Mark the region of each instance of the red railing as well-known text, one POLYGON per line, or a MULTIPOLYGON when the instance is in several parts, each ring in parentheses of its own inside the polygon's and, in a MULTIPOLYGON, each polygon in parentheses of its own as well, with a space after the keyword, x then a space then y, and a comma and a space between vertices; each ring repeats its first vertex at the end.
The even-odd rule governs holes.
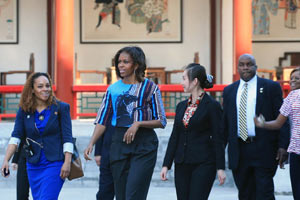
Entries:
MULTIPOLYGON (((77 93, 82 92, 104 92, 108 89, 108 85, 75 85, 72 87, 73 97, 73 110, 74 116, 75 118, 80 117, 95 117, 97 113, 77 113, 77 93)), ((19 93, 21 93, 23 89, 23 86, 17 85, 9 85, 1 86, 0 84, 0 94, 19 93)), ((159 85, 161 92, 183 92, 183 89, 181 85, 159 85)), ((222 92, 226 86, 227 85, 214 85, 214 87, 210 89, 206 91, 213 92, 222 92)), ((14 113, 0 113, 0 121, 4 118, 13 118, 17 115, 14 113)), ((282 86, 284 97, 286 97, 287 96, 290 90, 290 86, 288 85, 284 85, 282 86)), ((169 116, 173 116, 176 114, 172 112, 167 112, 166 115, 169 116)), ((54 91, 56 91, 56 87, 54 86, 53 85, 54 91)))
MULTIPOLYGON (((25 86, 21 85, 0 85, 0 94, 11 94, 15 93, 17 94, 22 93, 23 87, 25 86)), ((3 118, 14 118, 16 117, 16 113, 0 113, 0 123, 2 119, 3 118)), ((53 89, 55 91, 56 91, 56 87, 54 84, 53 89)))
MULTIPOLYGON (((73 98, 73 111, 75 118, 80 117, 96 117, 97 113, 77 113, 77 93, 80 92, 105 92, 108 86, 109 85, 96 85, 98 86, 92 85, 74 85, 72 89, 73 93, 74 93, 73 98)), ((159 85, 161 92, 183 92, 183 88, 182 85, 159 85)), ((227 85, 214 85, 214 87, 210 89, 206 90, 208 91, 213 92, 222 92, 225 86, 227 85)), ((173 112, 166 112, 166 117, 173 116, 176 114, 173 112)))
MULTIPOLYGON (((0 85, 0 93, 3 94, 17 93, 21 93, 23 89, 23 86, 18 85, 14 86, 9 86, 5 85, 5 86, 0 85)), ((1 122, 2 118, 13 118, 17 115, 14 113, 0 113, 0 120, 1 122)))
POLYGON ((77 113, 77 93, 82 92, 105 92, 107 90, 108 86, 109 85, 75 85, 72 87, 73 95, 73 113, 75 117, 75 118, 80 117, 96 117, 97 113, 77 113))

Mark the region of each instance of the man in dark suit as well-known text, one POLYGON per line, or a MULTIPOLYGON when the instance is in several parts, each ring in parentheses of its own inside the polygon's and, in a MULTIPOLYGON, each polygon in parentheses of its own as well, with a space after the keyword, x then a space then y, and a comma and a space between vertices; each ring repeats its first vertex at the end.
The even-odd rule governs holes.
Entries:
POLYGON ((104 133, 98 140, 95 147, 95 159, 96 163, 99 167, 100 171, 99 182, 99 189, 96 195, 96 199, 99 200, 113 200, 115 195, 114 190, 114 186, 113 179, 110 167, 109 155, 109 151, 111 143, 111 136, 114 129, 115 128, 110 125, 108 125, 104 133))
POLYGON ((224 89, 223 96, 223 110, 224 108, 221 130, 224 135, 226 143, 228 143, 228 151, 229 167, 232 171, 235 183, 239 191, 239 200, 271 200, 275 199, 274 194, 274 187, 273 178, 276 172, 278 163, 281 168, 288 155, 286 151, 289 141, 289 128, 287 124, 279 131, 259 129, 255 127, 253 119, 255 115, 263 114, 267 121, 276 119, 279 113, 279 110, 282 103, 282 93, 280 85, 273 81, 261 78, 256 75, 257 66, 254 57, 249 54, 245 54, 239 57, 238 70, 240 76, 240 80, 235 82, 224 89))

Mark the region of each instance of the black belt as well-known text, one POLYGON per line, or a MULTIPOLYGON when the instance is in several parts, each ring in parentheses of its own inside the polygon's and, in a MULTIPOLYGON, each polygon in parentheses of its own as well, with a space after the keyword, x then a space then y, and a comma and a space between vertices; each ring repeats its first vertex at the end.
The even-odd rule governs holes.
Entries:
POLYGON ((251 143, 255 142, 256 138, 255 136, 250 136, 252 137, 248 137, 245 141, 239 137, 239 140, 244 143, 251 143))

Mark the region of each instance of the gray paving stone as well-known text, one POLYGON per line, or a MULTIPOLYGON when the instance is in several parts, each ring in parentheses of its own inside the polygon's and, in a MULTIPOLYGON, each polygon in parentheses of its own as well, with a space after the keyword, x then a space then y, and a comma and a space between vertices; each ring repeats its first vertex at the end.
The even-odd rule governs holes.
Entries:
MULTIPOLYGON (((85 174, 84 178, 68 181, 67 180, 62 191, 59 199, 78 199, 82 200, 87 199, 95 199, 95 194, 97 190, 98 184, 99 170, 94 161, 85 161, 83 158, 83 150, 87 145, 94 128, 93 120, 72 120, 73 136, 77 138, 77 146, 81 155, 82 162, 85 174)), ((163 183, 160 179, 160 172, 167 145, 173 124, 172 120, 169 120, 166 129, 156 129, 159 140, 158 156, 152 180, 148 198, 150 200, 165 200, 163 199, 171 200, 176 199, 176 194, 174 186, 174 181, 173 170, 170 170, 168 177, 169 181, 163 183)), ((219 186, 216 180, 209 199, 214 200, 229 200, 237 199, 237 193, 230 170, 226 170, 227 179, 225 185, 221 187, 219 186)), ((289 177, 289 166, 287 165, 285 170, 279 169, 274 179, 276 195, 277 193, 276 199, 283 200, 292 199, 290 182, 289 177)), ((0 193, 1 195, 0 199, 15 199, 15 180, 16 172, 12 170, 11 175, 8 179, 0 178, 0 193)), ((5 151, 11 132, 12 133, 14 122, 0 122, 0 159, 1 165, 3 160, 5 151)))

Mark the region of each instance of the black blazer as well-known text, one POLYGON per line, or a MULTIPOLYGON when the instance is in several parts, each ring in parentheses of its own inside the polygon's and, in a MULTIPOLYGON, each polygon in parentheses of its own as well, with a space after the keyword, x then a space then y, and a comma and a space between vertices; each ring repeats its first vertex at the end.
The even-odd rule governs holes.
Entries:
POLYGON ((207 94, 205 94, 194 114, 190 119, 188 127, 186 129, 182 121, 187 105, 187 100, 180 102, 177 106, 175 119, 172 132, 169 141, 163 164, 163 166, 167 166, 170 170, 173 160, 177 163, 183 163, 196 164, 204 162, 216 162, 217 169, 225 169, 224 144, 220 136, 219 127, 221 120, 222 112, 220 104, 207 94))
MULTIPOLYGON (((236 81, 224 89, 223 96, 223 116, 221 129, 226 141, 228 143, 228 147, 229 169, 237 169, 240 155, 239 148, 237 130, 237 120, 236 97, 240 81, 236 81)), ((273 167, 277 165, 276 156, 278 148, 287 148, 289 143, 289 127, 287 122, 280 130, 268 130, 255 127, 257 151, 252 154, 257 157, 258 163, 263 167, 273 167)), ((280 86, 277 82, 257 77, 257 88, 256 111, 256 115, 262 114, 265 117, 266 121, 277 119, 282 102, 282 91, 280 86)))
MULTIPOLYGON (((47 160, 52 161, 58 161, 64 159, 63 148, 63 144, 67 142, 73 143, 72 138, 72 128, 70 114, 70 106, 63 102, 57 102, 57 104, 52 104, 50 108, 51 112, 49 119, 42 135, 38 131, 35 125, 34 113, 29 113, 25 112, 20 108, 17 114, 13 132, 12 133, 12 137, 20 138, 21 140, 28 137, 39 143, 43 145, 43 147, 47 160)), ((34 154, 32 157, 27 157, 27 161, 31 163, 36 163, 39 161, 41 149, 36 143, 30 142, 32 146, 34 154)))

